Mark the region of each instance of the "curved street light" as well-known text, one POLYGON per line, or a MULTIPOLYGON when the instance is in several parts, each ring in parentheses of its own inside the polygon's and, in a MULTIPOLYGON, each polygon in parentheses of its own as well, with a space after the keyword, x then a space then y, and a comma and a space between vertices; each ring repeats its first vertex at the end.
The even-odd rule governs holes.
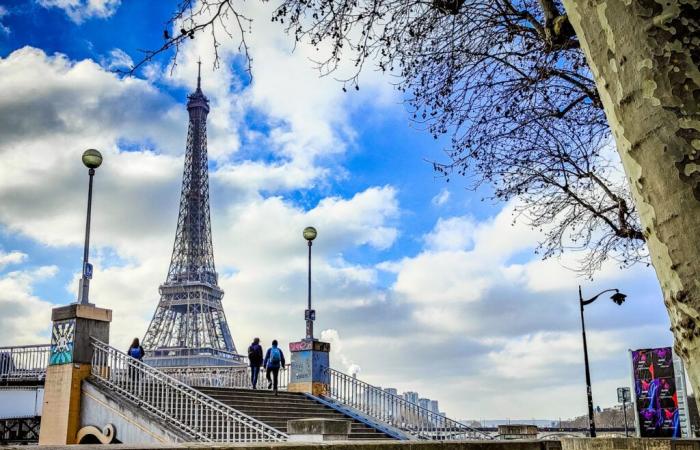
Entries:
POLYGON ((584 306, 591 304, 603 294, 610 292, 616 292, 609 298, 618 305, 622 305, 624 302, 627 296, 615 288, 602 291, 593 297, 585 301, 582 296, 581 286, 579 284, 579 297, 581 318, 585 369, 585 373, 587 389, 588 412, 589 418, 589 425, 590 437, 592 438, 596 437, 596 432, 594 420, 594 416, 590 372, 588 358, 587 346, 584 317, 584 306))

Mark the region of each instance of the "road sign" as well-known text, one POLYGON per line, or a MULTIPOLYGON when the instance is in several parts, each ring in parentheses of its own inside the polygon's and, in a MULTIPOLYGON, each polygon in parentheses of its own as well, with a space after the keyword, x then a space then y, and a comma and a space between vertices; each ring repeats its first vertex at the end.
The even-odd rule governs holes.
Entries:
POLYGON ((631 400, 631 393, 630 388, 626 387, 620 387, 617 390, 618 403, 623 403, 630 402, 631 400))
POLYGON ((93 268, 92 264, 88 263, 85 263, 84 267, 83 274, 86 279, 92 279, 93 272, 93 268))

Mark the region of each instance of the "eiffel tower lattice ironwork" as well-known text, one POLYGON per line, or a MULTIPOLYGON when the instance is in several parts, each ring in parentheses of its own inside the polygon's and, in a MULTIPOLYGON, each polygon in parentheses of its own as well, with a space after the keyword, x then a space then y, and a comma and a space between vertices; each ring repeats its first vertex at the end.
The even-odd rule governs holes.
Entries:
POLYGON ((142 343, 146 353, 145 361, 154 366, 166 367, 181 366, 228 365, 240 362, 221 303, 224 293, 218 286, 218 277, 215 269, 210 221, 209 190, 206 123, 209 107, 208 100, 201 90, 201 62, 196 91, 188 96, 189 123, 182 189, 176 235, 170 264, 166 280, 159 288, 161 298, 142 343))

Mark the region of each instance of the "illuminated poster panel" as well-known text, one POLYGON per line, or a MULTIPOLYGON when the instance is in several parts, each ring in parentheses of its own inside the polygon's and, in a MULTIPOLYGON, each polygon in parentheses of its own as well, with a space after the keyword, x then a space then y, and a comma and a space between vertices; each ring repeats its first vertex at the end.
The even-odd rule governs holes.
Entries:
POLYGON ((687 402, 684 378, 684 371, 679 359, 675 361, 676 369, 674 369, 674 355, 671 347, 631 350, 632 368, 637 431, 640 437, 669 437, 674 438, 687 437, 687 402))

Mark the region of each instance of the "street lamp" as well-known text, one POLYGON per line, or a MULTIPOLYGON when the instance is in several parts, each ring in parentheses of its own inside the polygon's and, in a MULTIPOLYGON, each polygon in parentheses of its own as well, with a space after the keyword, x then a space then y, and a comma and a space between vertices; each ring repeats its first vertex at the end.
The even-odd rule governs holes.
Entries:
POLYGON ((82 277, 80 282, 78 299, 78 303, 83 304, 88 304, 89 286, 89 282, 92 277, 92 266, 88 261, 89 245, 91 210, 93 178, 95 173, 95 169, 101 165, 103 159, 101 154, 98 150, 92 149, 87 149, 82 156, 82 161, 85 166, 89 168, 89 182, 86 225, 85 236, 82 277))
POLYGON ((608 289, 601 292, 587 300, 583 299, 580 285, 579 287, 579 295, 581 318, 585 368, 585 373, 587 389, 587 394, 590 436, 592 438, 596 437, 596 432, 594 418, 591 383, 586 338, 584 316, 584 306, 592 303, 601 295, 608 292, 616 292, 610 297, 614 303, 621 305, 625 301, 626 295, 621 293, 618 289, 608 289))
POLYGON ((308 304, 306 312, 305 310, 306 330, 306 340, 313 340, 313 322, 315 319, 315 312, 311 306, 311 253, 312 241, 317 237, 317 230, 313 227, 306 227, 303 231, 303 237, 308 241, 308 304))

